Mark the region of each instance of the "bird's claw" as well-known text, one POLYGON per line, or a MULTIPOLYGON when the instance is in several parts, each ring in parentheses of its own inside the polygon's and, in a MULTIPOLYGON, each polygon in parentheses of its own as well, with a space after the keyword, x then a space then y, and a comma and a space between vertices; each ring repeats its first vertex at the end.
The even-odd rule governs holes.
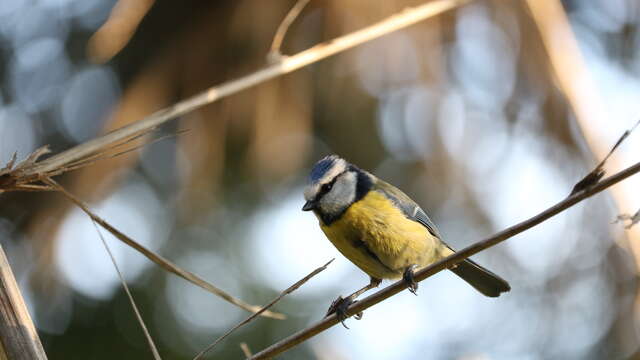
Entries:
POLYGON ((407 286, 410 292, 417 296, 418 284, 415 280, 414 277, 414 271, 417 266, 415 265, 411 265, 404 271, 403 275, 403 279, 407 284, 407 286))
MULTIPOLYGON (((358 301, 352 299, 352 297, 342 298, 344 297, 340 296, 335 300, 333 301, 326 314, 325 317, 329 316, 334 313, 343 326, 347 329, 350 329, 346 326, 345 321, 348 317, 347 312, 349 306, 358 301)), ((363 314, 362 312, 358 312, 360 313, 354 314, 354 318, 358 320, 362 318, 363 314)))

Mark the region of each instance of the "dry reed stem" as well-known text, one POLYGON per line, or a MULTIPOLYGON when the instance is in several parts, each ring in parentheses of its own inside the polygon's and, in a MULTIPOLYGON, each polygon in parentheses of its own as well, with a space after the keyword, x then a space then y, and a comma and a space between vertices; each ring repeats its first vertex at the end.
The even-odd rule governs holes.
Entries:
POLYGON ((23 360, 46 360, 47 358, 23 298, 3 249, 0 244, 0 359, 23 360))
MULTIPOLYGON (((589 148, 596 158, 604 159, 609 150, 607 145, 599 141, 601 133, 594 124, 607 122, 604 104, 585 62, 563 6, 559 0, 525 0, 527 5, 538 28, 549 57, 550 63, 559 87, 566 97, 575 115, 575 119, 589 148)), ((622 187, 616 187, 610 191, 619 212, 634 208, 638 205, 630 203, 631 197, 628 193, 634 189, 622 187)), ((637 271, 640 271, 640 227, 628 228, 625 233, 627 237, 629 246, 636 260, 637 271)), ((619 159, 613 159, 609 163, 610 167, 617 168, 621 167, 619 159)))
MULTIPOLYGON (((96 215, 80 200, 61 186, 51 178, 43 178, 42 181, 51 186, 51 189, 58 191, 71 201, 87 214, 90 218, 125 244, 134 249, 162 268, 220 297, 230 303, 252 313, 260 311, 262 307, 248 304, 241 300, 236 298, 201 278, 197 275, 179 267, 163 257, 153 252, 118 230, 103 219, 96 215)), ((284 319, 285 315, 268 311, 263 311, 260 315, 277 319, 284 319)))
POLYGON ((96 231, 97 232, 104 247, 114 267, 125 292, 128 298, 130 304, 133 310, 137 320, 141 327, 153 355, 154 359, 161 360, 161 357, 149 332, 140 313, 122 273, 108 244, 99 229, 96 222, 92 221, 96 231))
POLYGON ((271 64, 262 69, 240 78, 210 88, 201 93, 154 113, 147 117, 67 150, 34 164, 24 171, 24 176, 37 176, 41 174, 49 173, 98 152, 114 143, 148 132, 168 121, 223 98, 319 61, 328 57, 427 19, 467 3, 472 0, 437 0, 415 7, 406 9, 375 24, 327 42, 319 44, 297 54, 283 57, 276 63, 271 64))
POLYGON ((285 17, 278 27, 273 39, 269 54, 268 55, 269 60, 274 61, 279 60, 282 55, 281 52, 281 46, 285 36, 290 26, 295 20, 299 15, 310 0, 298 0, 294 6, 290 10, 285 17))
POLYGON ((241 342, 243 343, 240 343, 240 347, 245 357, 248 358, 252 356, 252 353, 250 349, 246 343, 245 342, 241 342))
POLYGON ((277 303, 285 296, 291 293, 307 282, 319 273, 325 270, 335 259, 332 259, 323 265, 317 268, 300 280, 295 283, 291 286, 283 291, 274 299, 269 303, 263 307, 261 309, 233 327, 224 334, 218 338, 206 348, 196 355, 195 360, 201 359, 209 351, 224 339, 239 328, 254 320, 261 312, 265 311, 277 303))

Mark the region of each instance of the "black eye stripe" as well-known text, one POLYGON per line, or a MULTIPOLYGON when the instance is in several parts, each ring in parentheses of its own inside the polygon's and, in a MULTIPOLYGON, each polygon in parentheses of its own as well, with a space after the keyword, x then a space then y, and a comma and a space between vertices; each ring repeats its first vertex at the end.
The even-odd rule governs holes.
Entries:
POLYGON ((344 174, 347 170, 345 170, 337 175, 329 182, 321 186, 319 191, 315 198, 316 202, 318 200, 331 190, 334 185, 339 177, 344 174))
POLYGON ((333 186, 337 180, 337 176, 328 183, 322 185, 320 190, 319 194, 323 195, 330 191, 333 186))

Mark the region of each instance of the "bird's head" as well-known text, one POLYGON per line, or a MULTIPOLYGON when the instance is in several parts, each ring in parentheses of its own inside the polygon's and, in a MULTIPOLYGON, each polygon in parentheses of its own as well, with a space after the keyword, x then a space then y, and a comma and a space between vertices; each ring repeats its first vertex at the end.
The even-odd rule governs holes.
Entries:
POLYGON ((360 199, 370 190, 373 180, 373 176, 366 172, 349 163, 345 160, 336 155, 330 155, 325 157, 316 163, 311 171, 307 185, 304 191, 304 195, 306 202, 301 210, 308 211, 313 210, 322 220, 326 224, 336 220, 347 210, 349 206, 360 199))

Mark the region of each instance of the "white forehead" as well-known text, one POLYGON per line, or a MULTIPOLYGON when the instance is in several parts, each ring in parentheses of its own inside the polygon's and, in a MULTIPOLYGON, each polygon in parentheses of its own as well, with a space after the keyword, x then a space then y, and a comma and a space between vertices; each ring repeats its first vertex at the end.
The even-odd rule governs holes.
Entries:
POLYGON ((325 173, 320 179, 316 181, 319 184, 323 184, 327 183, 331 181, 338 175, 346 170, 348 163, 344 159, 338 158, 334 160, 333 165, 325 173))
POLYGON ((311 173, 311 181, 305 189, 304 194, 305 199, 309 200, 313 199, 320 189, 321 186, 332 181, 337 176, 347 170, 348 164, 345 160, 336 156, 330 156, 324 158, 317 163, 311 173), (323 163, 328 163, 330 166, 323 167, 323 163))

